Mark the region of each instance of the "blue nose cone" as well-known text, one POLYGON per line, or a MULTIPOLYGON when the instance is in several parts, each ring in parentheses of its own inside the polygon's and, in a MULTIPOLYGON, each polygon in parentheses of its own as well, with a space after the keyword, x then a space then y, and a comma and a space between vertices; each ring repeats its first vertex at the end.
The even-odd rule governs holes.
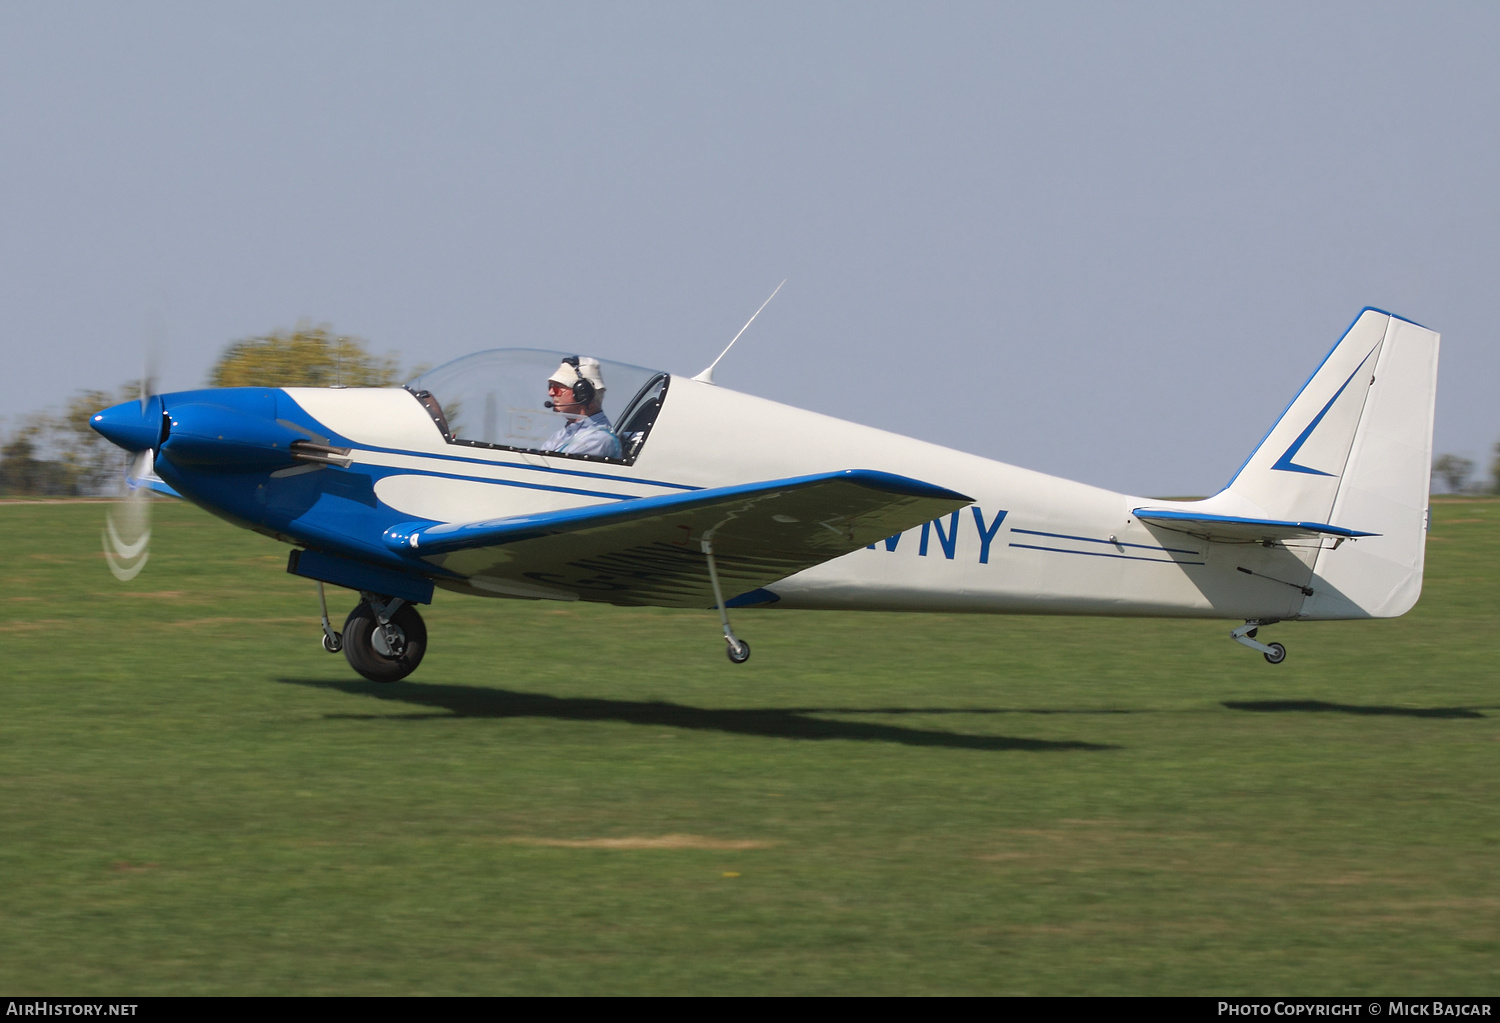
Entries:
POLYGON ((162 404, 159 397, 153 397, 145 405, 144 410, 140 401, 128 401, 104 410, 91 417, 90 426, 114 444, 128 451, 137 452, 156 447, 159 443, 163 428, 162 404))

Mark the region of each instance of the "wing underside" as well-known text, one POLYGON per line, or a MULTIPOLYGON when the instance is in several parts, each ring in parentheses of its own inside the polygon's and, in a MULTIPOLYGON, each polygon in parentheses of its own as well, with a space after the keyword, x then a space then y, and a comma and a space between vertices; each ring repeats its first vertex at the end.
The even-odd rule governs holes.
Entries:
POLYGON ((505 595, 603 601, 615 604, 708 607, 714 604, 702 543, 710 538, 726 596, 744 594, 972 503, 968 496, 909 478, 868 470, 845 471, 467 524, 422 525, 388 532, 387 543, 461 576, 479 591, 505 595))

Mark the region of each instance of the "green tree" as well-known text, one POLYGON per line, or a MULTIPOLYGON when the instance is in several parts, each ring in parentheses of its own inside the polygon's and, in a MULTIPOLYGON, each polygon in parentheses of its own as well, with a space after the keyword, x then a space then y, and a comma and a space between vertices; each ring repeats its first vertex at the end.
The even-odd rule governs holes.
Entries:
POLYGON ((77 493, 76 484, 64 465, 57 461, 38 458, 38 440, 47 428, 47 424, 34 422, 22 428, 0 448, 0 494, 36 496, 69 496, 77 493))
POLYGON ((362 339, 333 333, 327 325, 311 326, 300 323, 294 331, 277 330, 265 336, 243 339, 229 344, 213 368, 209 380, 210 386, 223 387, 237 386, 382 387, 399 384, 399 367, 395 357, 371 355, 362 339))
POLYGON ((1433 475, 1441 481, 1450 493, 1458 493, 1462 492, 1474 468, 1474 461, 1454 454, 1444 454, 1434 461, 1433 475))
POLYGON ((139 382, 125 384, 115 393, 98 390, 80 390, 67 400, 62 413, 34 412, 0 446, 0 493, 40 496, 75 496, 115 492, 131 457, 91 428, 90 419, 99 410, 140 397, 139 382))
POLYGON ((62 465, 74 484, 74 494, 95 494, 112 491, 122 477, 130 456, 91 428, 90 419, 98 411, 122 402, 139 399, 140 387, 138 382, 124 385, 113 395, 106 391, 82 389, 67 400, 61 415, 44 417, 48 438, 49 454, 62 465))

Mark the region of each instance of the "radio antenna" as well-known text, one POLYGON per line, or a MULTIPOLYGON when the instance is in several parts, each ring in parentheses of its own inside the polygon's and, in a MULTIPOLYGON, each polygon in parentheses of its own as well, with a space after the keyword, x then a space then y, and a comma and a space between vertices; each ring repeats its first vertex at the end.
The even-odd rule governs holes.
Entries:
POLYGON ((758 315, 775 296, 786 282, 785 278, 756 311, 715 360, 703 371, 691 379, 713 385, 713 370, 733 346, 758 315))

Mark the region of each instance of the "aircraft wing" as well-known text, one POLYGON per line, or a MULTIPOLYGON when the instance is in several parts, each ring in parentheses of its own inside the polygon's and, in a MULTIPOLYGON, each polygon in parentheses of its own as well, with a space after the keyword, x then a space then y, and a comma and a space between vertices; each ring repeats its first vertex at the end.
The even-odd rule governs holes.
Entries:
POLYGON ((1212 541, 1227 542, 1256 542, 1319 539, 1326 536, 1344 539, 1380 535, 1322 523, 1285 521, 1210 514, 1170 509, 1136 508, 1133 513, 1141 521, 1212 541))
POLYGON ((602 600, 613 603, 711 607, 714 601, 701 542, 709 534, 727 600, 838 557, 972 503, 970 497, 921 481, 872 470, 849 470, 463 524, 416 524, 387 531, 386 544, 466 577, 479 590, 507 595, 602 600))

